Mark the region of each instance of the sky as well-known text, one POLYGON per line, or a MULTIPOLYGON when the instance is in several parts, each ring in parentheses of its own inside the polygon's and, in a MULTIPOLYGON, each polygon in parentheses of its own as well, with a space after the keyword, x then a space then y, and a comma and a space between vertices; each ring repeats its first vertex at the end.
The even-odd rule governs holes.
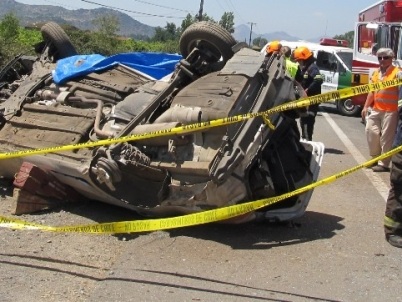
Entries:
MULTIPOLYGON (((282 31, 292 36, 308 39, 323 36, 330 37, 343 34, 354 29, 354 25, 357 20, 358 12, 379 1, 377 0, 307 0, 303 1, 297 0, 204 0, 203 11, 215 20, 219 21, 224 12, 233 12, 235 26, 243 24, 253 27, 253 33, 260 34, 282 31)), ((33 5, 47 5, 60 6, 71 10, 83 8, 92 9, 101 7, 116 8, 142 23, 152 26, 166 27, 167 22, 180 26, 183 19, 189 13, 193 15, 198 13, 202 0, 108 0, 15 0, 18 2, 33 5)))

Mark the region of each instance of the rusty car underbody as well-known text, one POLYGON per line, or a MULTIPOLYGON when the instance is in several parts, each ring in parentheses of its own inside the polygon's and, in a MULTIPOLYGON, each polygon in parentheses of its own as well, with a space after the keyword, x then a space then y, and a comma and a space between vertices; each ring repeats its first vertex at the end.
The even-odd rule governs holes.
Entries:
MULTIPOLYGON (((167 81, 154 80, 122 64, 103 70, 76 77, 59 84, 53 82, 52 73, 59 59, 77 54, 65 34, 56 24, 50 23, 42 30, 44 38, 38 58, 19 56, 0 73, 0 153, 68 145, 155 131, 249 113, 261 112, 296 99, 297 95, 294 82, 285 70, 283 57, 279 56, 269 58, 241 43, 237 43, 228 32, 214 23, 198 22, 189 27, 183 34, 180 41, 180 48, 183 58, 167 81)), ((207 210, 279 195, 309 184, 317 179, 323 152, 322 144, 314 142, 301 142, 296 120, 297 112, 274 113, 270 118, 275 127, 274 131, 259 117, 226 126, 108 145, 5 159, 0 162, 0 176, 13 179, 24 163, 31 163, 85 197, 130 209, 145 216, 160 217, 207 210)), ((261 217, 273 220, 288 220, 303 215, 311 196, 311 191, 254 212, 252 218, 261 217)))

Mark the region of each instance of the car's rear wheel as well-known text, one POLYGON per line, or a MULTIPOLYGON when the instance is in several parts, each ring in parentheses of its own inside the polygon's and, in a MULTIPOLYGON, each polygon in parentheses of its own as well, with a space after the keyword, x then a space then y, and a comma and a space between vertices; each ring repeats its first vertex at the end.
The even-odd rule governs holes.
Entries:
POLYGON ((77 52, 66 33, 57 23, 53 22, 49 22, 42 26, 41 31, 43 39, 48 43, 50 43, 52 47, 51 46, 53 52, 55 52, 51 54, 57 59, 65 58, 70 56, 77 55, 77 52))
POLYGON ((201 21, 191 25, 183 32, 179 43, 180 51, 183 57, 187 57, 195 47, 201 51, 210 53, 209 62, 218 62, 221 58, 225 62, 231 58, 234 54, 232 47, 236 44, 236 40, 234 38, 228 31, 216 23, 207 21, 201 21))
POLYGON ((357 116, 361 109, 360 106, 354 105, 351 99, 349 98, 350 99, 341 100, 337 101, 336 106, 337 104, 337 108, 340 113, 345 116, 357 116))

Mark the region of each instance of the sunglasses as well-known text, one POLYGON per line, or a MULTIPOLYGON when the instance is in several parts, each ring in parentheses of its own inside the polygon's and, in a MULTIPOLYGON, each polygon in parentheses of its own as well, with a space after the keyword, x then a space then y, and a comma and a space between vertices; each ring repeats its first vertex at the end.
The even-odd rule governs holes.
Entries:
POLYGON ((390 56, 379 56, 378 59, 379 61, 383 60, 387 60, 391 58, 390 56))

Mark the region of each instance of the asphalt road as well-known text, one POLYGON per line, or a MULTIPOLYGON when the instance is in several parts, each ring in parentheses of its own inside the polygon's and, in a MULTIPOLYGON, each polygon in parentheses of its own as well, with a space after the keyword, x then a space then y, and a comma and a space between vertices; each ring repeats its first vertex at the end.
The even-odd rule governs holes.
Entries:
MULTIPOLYGON (((291 224, 275 225, 264 223, 251 223, 240 225, 213 224, 187 228, 124 236, 71 234, 60 234, 31 231, 14 231, 1 228, 0 277, 0 301, 230 301, 402 301, 402 251, 385 243, 382 224, 389 174, 376 174, 367 169, 363 169, 328 185, 316 188, 305 215, 291 224)), ((338 115, 332 105, 323 105, 318 117, 314 140, 323 142, 326 147, 320 179, 354 166, 369 158, 363 128, 359 118, 349 118, 338 115)), ((57 211, 32 215, 23 215, 23 219, 52 225, 56 223, 75 224, 118 220, 135 218, 132 214, 106 205, 95 203, 86 203, 79 206, 74 205, 57 211)), ((10 214, 13 204, 5 187, 0 202, 0 214, 10 214)))

